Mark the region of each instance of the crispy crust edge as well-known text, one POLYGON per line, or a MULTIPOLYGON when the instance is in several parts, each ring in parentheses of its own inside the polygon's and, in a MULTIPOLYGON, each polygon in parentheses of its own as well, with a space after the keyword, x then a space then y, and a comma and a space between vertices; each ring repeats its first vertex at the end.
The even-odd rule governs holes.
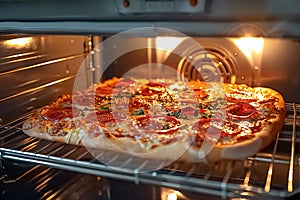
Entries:
POLYGON ((93 137, 89 135, 82 129, 80 131, 80 137, 83 145, 91 151, 94 149, 97 151, 96 149, 109 150, 116 152, 123 153, 144 159, 158 159, 163 160, 174 161, 181 157, 185 153, 189 147, 189 141, 177 141, 173 143, 166 145, 162 145, 158 146, 153 149, 149 149, 145 148, 135 140, 132 138, 121 138, 107 137, 103 134, 101 134, 97 137, 93 137))
POLYGON ((59 142, 68 144, 81 145, 82 145, 81 142, 79 135, 75 130, 71 131, 67 134, 64 136, 52 136, 47 133, 46 126, 41 124, 40 125, 40 120, 43 120, 36 114, 34 114, 34 115, 30 117, 23 123, 22 128, 23 132, 29 136, 32 137, 40 139, 44 139, 46 140, 59 142))

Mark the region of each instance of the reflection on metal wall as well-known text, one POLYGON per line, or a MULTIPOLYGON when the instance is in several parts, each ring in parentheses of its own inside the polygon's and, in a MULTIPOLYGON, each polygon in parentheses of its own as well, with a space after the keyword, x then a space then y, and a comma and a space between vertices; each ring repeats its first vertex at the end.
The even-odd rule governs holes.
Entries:
POLYGON ((27 112, 37 106, 41 106, 57 96, 64 93, 68 93, 72 92, 73 80, 85 56, 84 45, 86 38, 85 36, 49 36, 45 35, 41 36, 19 35, 5 35, 0 37, 0 83, 1 87, 0 91, 0 117, 4 121, 14 117, 14 113, 21 114, 27 112))

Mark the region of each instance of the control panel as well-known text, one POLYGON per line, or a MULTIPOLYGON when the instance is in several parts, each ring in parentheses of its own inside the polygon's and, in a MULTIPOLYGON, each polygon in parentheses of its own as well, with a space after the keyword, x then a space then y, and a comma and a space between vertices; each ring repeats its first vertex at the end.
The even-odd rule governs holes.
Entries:
POLYGON ((153 14, 160 13, 200 13, 204 12, 206 1, 207 0, 138 0, 140 1, 132 0, 115 0, 119 13, 124 14, 148 14, 155 13, 153 14))

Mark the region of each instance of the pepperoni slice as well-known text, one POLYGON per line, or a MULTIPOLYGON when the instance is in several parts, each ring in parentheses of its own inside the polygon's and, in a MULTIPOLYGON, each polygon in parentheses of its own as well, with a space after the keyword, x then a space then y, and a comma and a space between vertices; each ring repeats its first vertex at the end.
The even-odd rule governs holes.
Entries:
POLYGON ((92 106, 93 104, 98 105, 100 105, 102 101, 105 98, 102 96, 95 95, 89 94, 83 94, 79 95, 74 95, 73 98, 73 103, 77 104, 75 105, 84 106, 92 106))
POLYGON ((163 93, 163 91, 159 88, 153 88, 148 87, 144 88, 141 92, 142 95, 147 96, 158 95, 163 93))
POLYGON ((125 87, 125 88, 129 86, 134 83, 136 82, 131 79, 130 79, 125 78, 120 80, 116 83, 115 87, 125 87))
POLYGON ((148 99, 142 98, 132 97, 134 98, 128 98, 124 97, 126 98, 115 98, 115 105, 117 109, 126 109, 130 111, 131 112, 137 109, 142 108, 148 109, 150 104, 149 105, 148 99))
POLYGON ((258 112, 256 108, 250 104, 246 102, 240 102, 238 103, 237 103, 227 106, 227 113, 228 117, 238 119, 249 119, 253 118, 257 116, 258 112))
POLYGON ((98 87, 96 90, 96 94, 101 95, 106 95, 114 93, 113 92, 113 88, 109 87, 98 87))
POLYGON ((205 91, 206 90, 200 89, 194 89, 194 94, 195 94, 197 98, 203 99, 209 96, 205 91))
POLYGON ((214 118, 210 118, 208 119, 200 119, 197 123, 196 122, 192 128, 192 130, 196 130, 198 133, 199 134, 204 136, 210 139, 215 139, 222 138, 230 136, 232 137, 237 135, 239 133, 238 128, 238 124, 228 121, 223 120, 223 119, 214 118))
POLYGON ((194 115, 196 111, 196 109, 190 106, 186 107, 185 107, 181 109, 181 113, 187 115, 194 115))
POLYGON ((167 85, 160 83, 154 82, 150 82, 146 84, 147 86, 152 87, 164 87, 167 85))
POLYGON ((126 120, 128 116, 125 112, 121 111, 115 112, 113 113, 108 111, 102 110, 97 110, 96 113, 92 113, 87 115, 84 119, 89 123, 89 122, 93 122, 95 115, 97 119, 97 121, 101 124, 99 125, 104 125, 106 123, 115 123, 117 121, 121 121, 126 120))
POLYGON ((96 95, 101 96, 112 95, 110 94, 116 93, 116 94, 120 92, 121 90, 120 88, 108 86, 99 86, 101 87, 97 87, 96 90, 96 95))
POLYGON ((165 86, 163 84, 154 82, 150 82, 146 84, 140 93, 141 94, 145 96, 159 95, 166 91, 165 86))
POLYGON ((99 110, 96 112, 97 120, 101 123, 106 123, 104 122, 114 121, 114 116, 112 115, 113 114, 104 110, 99 110))
POLYGON ((104 110, 98 110, 96 113, 98 121, 101 122, 109 122, 113 121, 111 122, 126 120, 128 116, 129 115, 122 111, 110 112, 108 112, 104 110))
POLYGON ((136 118, 137 119, 133 122, 133 126, 139 131, 150 133, 167 134, 171 134, 177 131, 179 127, 180 123, 180 121, 174 117, 170 116, 151 116, 151 117, 147 115, 148 116, 143 116, 136 118))
POLYGON ((61 120, 67 118, 73 118, 73 114, 72 107, 53 107, 55 108, 49 107, 45 107, 41 109, 40 112, 41 117, 46 120, 55 121, 61 120))

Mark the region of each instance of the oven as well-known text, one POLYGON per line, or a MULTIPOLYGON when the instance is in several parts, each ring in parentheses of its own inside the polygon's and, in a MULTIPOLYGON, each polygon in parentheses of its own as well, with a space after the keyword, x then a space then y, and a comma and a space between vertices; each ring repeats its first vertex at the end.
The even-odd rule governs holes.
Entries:
POLYGON ((82 2, 65 0, 61 1, 46 0, 41 2, 30 0, 0 0, 0 7, 0 167, 0 199, 152 199, 172 200, 183 199, 299 199, 300 189, 300 137, 299 133, 300 117, 300 73, 299 69, 300 57, 300 5, 298 1, 279 1, 191 0, 116 0, 112 1, 90 0, 82 2), (74 87, 86 87, 94 83, 114 77, 125 77, 149 78, 202 79, 206 81, 219 81, 227 83, 244 83, 251 86, 263 86, 272 88, 280 92, 285 98, 287 112, 284 125, 271 145, 254 155, 242 160, 233 160, 215 163, 171 163, 163 167, 145 171, 141 170, 148 164, 142 162, 127 171, 126 169, 134 159, 130 158, 117 162, 122 155, 112 154, 108 151, 102 152, 103 156, 108 155, 105 163, 100 161, 85 147, 31 138, 22 132, 22 123, 38 109, 60 95, 73 93, 74 87), (118 167, 109 165, 116 162, 118 167))

